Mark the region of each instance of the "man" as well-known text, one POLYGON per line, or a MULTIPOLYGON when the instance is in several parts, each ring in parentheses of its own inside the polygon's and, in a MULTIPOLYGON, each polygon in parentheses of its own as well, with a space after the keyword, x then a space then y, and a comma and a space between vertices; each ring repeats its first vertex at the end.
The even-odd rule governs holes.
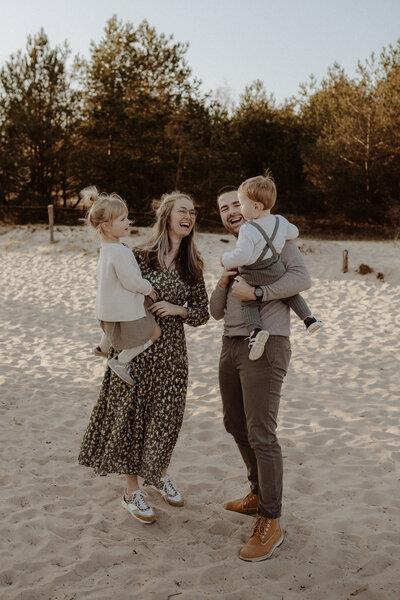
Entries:
MULTIPOLYGON (((266 560, 284 539, 279 522, 282 500, 282 453, 276 434, 276 430, 281 388, 290 360, 290 308, 279 300, 299 293, 311 287, 311 280, 295 242, 287 241, 282 251, 281 259, 287 271, 278 281, 263 288, 250 286, 234 271, 225 269, 210 299, 210 310, 213 317, 218 320, 224 318, 224 332, 219 369, 220 388, 223 406, 223 416, 225 429, 233 435, 246 466, 250 485, 250 492, 245 498, 228 502, 224 507, 228 510, 257 516, 250 539, 240 552, 240 558, 247 561, 266 560), (259 299, 263 329, 270 333, 261 359, 250 361, 247 338, 248 334, 242 315, 241 301, 259 299)), ((217 200, 222 222, 225 228, 237 238, 243 220, 236 188, 228 187, 219 191, 217 200)))

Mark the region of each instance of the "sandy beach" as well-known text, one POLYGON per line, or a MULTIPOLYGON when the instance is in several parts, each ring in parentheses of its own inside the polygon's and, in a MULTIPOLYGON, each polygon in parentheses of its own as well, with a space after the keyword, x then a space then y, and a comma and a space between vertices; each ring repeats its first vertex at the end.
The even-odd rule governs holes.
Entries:
MULTIPOLYGON (((100 334, 94 311, 97 245, 84 228, 57 227, 54 243, 49 245, 49 232, 42 226, 0 227, 0 326, 1 490, 1 536, 0 595, 3 600, 292 600, 399 600, 400 592, 400 243, 297 240, 313 280, 313 288, 303 295, 326 326, 314 336, 307 336, 301 323, 292 315, 292 361, 283 391, 278 432, 284 456, 284 507, 281 521, 286 540, 268 561, 253 564, 240 561, 237 554, 250 535, 252 518, 225 511, 222 503, 248 493, 245 469, 233 439, 223 429, 217 365, 223 324, 212 319, 201 328, 186 328, 190 369, 190 380, 184 423, 169 471, 186 499, 184 508, 169 507, 154 490, 148 493, 159 518, 148 527, 132 519, 120 506, 123 478, 119 476, 99 477, 77 463, 79 445, 98 394, 106 362, 89 354, 100 334), (349 273, 342 274, 342 250, 349 250, 349 273), (355 271, 362 262, 374 270, 364 277, 355 271)), ((199 234, 198 241, 204 258, 207 289, 210 294, 220 275, 219 256, 235 244, 228 234, 199 234)), ((145 237, 149 230, 139 229, 126 241, 131 247, 145 237)))

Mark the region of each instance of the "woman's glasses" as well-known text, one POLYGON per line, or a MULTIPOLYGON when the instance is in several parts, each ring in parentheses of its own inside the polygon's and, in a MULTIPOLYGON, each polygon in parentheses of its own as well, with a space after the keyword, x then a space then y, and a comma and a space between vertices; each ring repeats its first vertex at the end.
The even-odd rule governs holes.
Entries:
POLYGON ((189 210, 188 209, 180 208, 181 209, 177 209, 177 212, 180 216, 185 217, 183 216, 188 216, 193 219, 195 219, 197 215, 197 211, 193 209, 189 210))

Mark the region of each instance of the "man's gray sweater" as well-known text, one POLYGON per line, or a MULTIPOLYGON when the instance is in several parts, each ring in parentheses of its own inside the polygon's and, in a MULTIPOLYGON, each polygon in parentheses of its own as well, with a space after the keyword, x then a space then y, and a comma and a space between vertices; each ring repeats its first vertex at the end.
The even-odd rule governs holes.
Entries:
MULTIPOLYGON (((288 306, 279 300, 299 293, 311 287, 311 280, 301 255, 294 241, 287 241, 281 253, 281 259, 286 269, 286 273, 275 283, 262 287, 264 293, 263 300, 260 306, 262 326, 272 335, 290 336, 290 310, 288 306)), ((217 285, 210 298, 210 312, 214 319, 219 320, 224 318, 224 336, 248 336, 248 332, 243 319, 241 304, 232 294, 232 281, 226 289, 217 285)))

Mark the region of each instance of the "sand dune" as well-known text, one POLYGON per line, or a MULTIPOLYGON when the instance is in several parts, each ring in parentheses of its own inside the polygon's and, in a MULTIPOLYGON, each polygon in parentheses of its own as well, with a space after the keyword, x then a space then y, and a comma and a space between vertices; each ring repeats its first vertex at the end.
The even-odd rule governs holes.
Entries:
MULTIPOLYGON (((222 503, 247 492, 246 473, 235 445, 223 428, 217 374, 221 325, 213 320, 200 329, 187 328, 190 369, 190 383, 184 423, 170 471, 187 500, 182 509, 167 506, 155 492, 148 492, 159 517, 155 524, 143 527, 120 508, 122 477, 99 478, 77 463, 79 444, 98 393, 105 364, 89 354, 100 332, 93 314, 97 245, 82 228, 61 227, 55 234, 57 243, 50 247, 44 227, 0 228, 0 315, 2 443, 1 464, 1 540, 0 591, 4 600, 168 600, 227 600, 267 599, 347 600, 359 589, 359 600, 396 600, 400 597, 399 546, 400 499, 399 388, 400 275, 399 244, 388 242, 328 242, 298 240, 315 285, 305 296, 327 327, 309 338, 296 318, 292 319, 292 362, 283 392, 279 428, 285 463, 283 526, 286 540, 269 561, 249 565, 236 557, 249 534, 253 519, 223 510, 222 503), (349 249, 349 273, 341 273, 342 249, 349 249), (375 270, 364 277, 355 272, 361 262, 375 270), (385 274, 383 283, 375 277, 378 272, 385 274)), ((201 234, 198 241, 206 263, 206 283, 210 293, 219 276, 218 257, 234 244, 226 234, 201 234)), ((147 230, 141 229, 127 243, 143 239, 147 230)))

